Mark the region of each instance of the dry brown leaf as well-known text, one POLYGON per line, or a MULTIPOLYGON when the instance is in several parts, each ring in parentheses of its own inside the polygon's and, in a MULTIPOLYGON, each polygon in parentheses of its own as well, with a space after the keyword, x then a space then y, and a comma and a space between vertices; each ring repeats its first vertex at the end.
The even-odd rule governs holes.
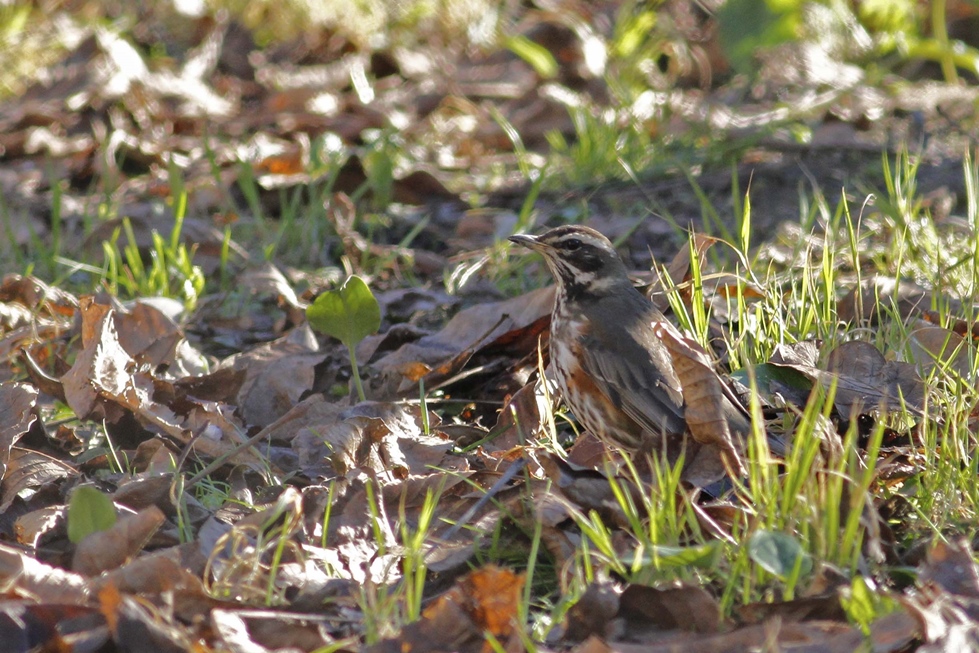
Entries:
MULTIPOLYGON (((186 445, 193 441, 194 450, 214 459, 234 448, 242 441, 241 428, 230 420, 227 407, 200 401, 182 405, 176 401, 172 404, 188 412, 179 416, 172 407, 156 401, 158 389, 163 389, 148 372, 138 368, 136 363, 122 347, 115 328, 114 310, 92 303, 83 313, 83 347, 71 369, 61 377, 67 401, 80 419, 102 418, 114 423, 130 412, 143 423, 167 435, 175 442, 186 445)), ((264 463, 252 448, 236 451, 231 461, 243 464, 260 465, 264 463)))
MULTIPOLYGON (((264 175, 289 176, 305 174, 309 167, 308 152, 303 151, 296 143, 292 148, 275 155, 267 156, 253 165, 254 171, 260 176, 264 175)), ((260 183, 264 180, 259 179, 260 183)))
POLYGON ((979 568, 973 560, 971 546, 966 538, 957 538, 950 542, 937 541, 928 551, 926 562, 920 567, 919 578, 922 583, 934 583, 950 594, 979 600, 979 568))
POLYGON ((938 368, 938 379, 945 378, 950 371, 964 381, 973 377, 973 364, 976 354, 975 347, 961 336, 953 331, 937 326, 917 328, 909 334, 909 342, 912 354, 912 362, 916 363, 921 371, 921 376, 926 378, 938 368))
MULTIPOLYGON (((840 320, 851 323, 865 323, 876 324, 880 317, 880 308, 890 309, 896 307, 898 316, 905 320, 933 306, 933 293, 909 281, 879 275, 862 280, 859 288, 853 288, 849 294, 838 302, 838 315, 840 320)), ((962 302, 949 297, 941 296, 942 304, 949 307, 949 312, 953 314, 962 314, 962 302)))
POLYGON ((9 338, 9 333, 31 325, 34 316, 30 309, 18 303, 0 303, 0 331, 2 331, 5 339, 9 338))
MULTIPOLYGON (((274 437, 290 440, 299 457, 300 467, 313 476, 324 471, 321 464, 328 459, 335 474, 344 475, 347 471, 359 467, 369 469, 383 478, 428 475, 433 468, 447 466, 454 468, 458 465, 445 457, 453 444, 446 439, 424 434, 420 408, 411 405, 379 402, 366 402, 347 408, 326 402, 321 396, 313 396, 303 402, 270 428, 274 437)), ((436 429, 440 420, 435 414, 429 414, 429 427, 436 429)))
POLYGON ((50 286, 34 276, 23 276, 15 274, 9 274, 4 276, 0 285, 0 303, 10 303, 20 305, 28 309, 33 314, 42 314, 50 318, 71 319, 78 306, 78 301, 75 296, 55 286, 50 286))
POLYGON ((950 542, 936 542, 928 552, 926 561, 919 567, 920 588, 918 592, 903 595, 900 599, 903 606, 911 612, 917 620, 921 638, 929 650, 941 651, 962 650, 971 650, 979 639, 979 571, 972 557, 971 547, 967 538, 958 538, 950 542))
POLYGON ((43 603, 67 603, 81 605, 89 603, 89 588, 87 580, 82 575, 46 564, 16 548, 0 542, 0 584, 14 594, 34 598, 43 603))
MULTIPOLYGON (((897 410, 904 406, 913 411, 920 412, 924 403, 925 388, 913 365, 896 361, 888 361, 872 344, 862 341, 850 341, 840 345, 828 355, 827 370, 834 375, 837 385, 835 402, 839 411, 845 416, 851 415, 853 411, 867 411, 881 407, 888 410, 897 410)), ((821 374, 820 379, 826 388, 832 383, 833 378, 821 374)))
POLYGON ((574 643, 581 642, 590 636, 607 637, 611 635, 610 626, 619 610, 619 597, 621 592, 609 582, 602 583, 592 582, 574 605, 567 611, 565 629, 563 640, 574 643))
POLYGON ((13 447, 7 461, 7 468, 2 480, 2 504, 0 504, 0 513, 6 511, 17 496, 26 491, 36 491, 47 486, 61 482, 65 479, 77 476, 78 472, 74 467, 60 460, 36 451, 13 447))
POLYGON ((397 639, 387 640, 367 649, 368 653, 411 652, 450 650, 462 653, 489 653, 494 650, 486 638, 486 633, 490 634, 508 650, 512 650, 508 644, 517 634, 518 604, 524 581, 524 576, 493 565, 487 565, 468 574, 456 582, 452 588, 424 610, 420 620, 405 627, 397 639))
POLYGON ((8 599, 0 602, 0 621, 5 623, 3 643, 4 650, 13 653, 42 650, 46 651, 95 650, 106 645, 108 638, 105 631, 104 619, 93 607, 53 602, 42 605, 36 604, 29 600, 8 599))
POLYGON ((121 516, 114 526, 107 530, 90 534, 77 544, 72 562, 73 570, 85 576, 95 576, 104 571, 115 569, 140 552, 147 542, 166 520, 164 513, 153 505, 132 515, 121 516))
MULTIPOLYGON (((812 363, 815 357, 815 351, 802 352, 800 357, 789 352, 788 359, 798 362, 777 362, 778 366, 791 369, 828 389, 835 383, 837 387, 835 401, 837 411, 846 418, 854 411, 863 412, 879 409, 893 411, 906 407, 911 413, 920 413, 924 400, 925 386, 912 364, 896 361, 889 361, 872 344, 861 341, 848 341, 840 345, 828 355, 825 370, 814 367, 812 363)), ((798 388, 786 388, 785 396, 789 397, 798 392, 798 388)))
POLYGON ((968 338, 974 341, 979 338, 979 322, 970 321, 965 319, 952 317, 942 312, 931 310, 922 310, 921 319, 931 324, 938 325, 947 324, 948 328, 962 337, 968 338))
MULTIPOLYGON (((533 497, 533 511, 528 513, 525 499, 522 497, 509 501, 524 509, 524 514, 517 523, 530 532, 539 525, 542 543, 554 561, 556 568, 568 568, 575 563, 579 543, 575 533, 569 532, 567 525, 571 512, 564 498, 550 492, 547 484, 534 480, 530 480, 526 492, 533 497)), ((505 513, 517 515, 516 511, 506 506, 505 513)), ((517 492, 526 491, 521 487, 517 492)), ((483 532, 489 532, 488 528, 483 532)))
POLYGON ((114 502, 137 511, 154 504, 166 514, 171 515, 176 512, 170 495, 173 484, 173 474, 138 474, 123 480, 111 497, 114 502))
POLYGON ((141 555, 110 571, 94 579, 91 583, 92 590, 97 594, 104 586, 111 585, 123 593, 150 595, 155 595, 176 590, 204 594, 199 572, 195 574, 188 567, 188 551, 199 552, 197 544, 191 543, 180 547, 173 547, 141 555))
MULTIPOLYGON (((171 367, 177 362, 178 346, 183 339, 182 331, 173 319, 156 306, 143 301, 138 301, 127 311, 115 311, 114 316, 120 345, 138 363, 147 365, 154 369, 160 366, 171 367)), ((203 371, 198 362, 183 360, 184 368, 188 367, 197 372, 203 371)), ((90 298, 82 298, 82 304, 90 298)))
POLYGON ((38 394, 37 389, 22 383, 5 382, 0 384, 0 477, 3 479, 12 446, 30 429, 37 419, 35 411, 38 394))
POLYGON ((183 377, 175 381, 172 386, 174 390, 175 397, 183 401, 194 400, 204 400, 228 404, 234 404, 246 377, 246 372, 225 368, 220 368, 208 374, 183 377))
POLYGON ((243 353, 234 355, 222 362, 221 368, 244 372, 246 376, 236 401, 238 408, 248 426, 265 427, 283 416, 299 402, 301 397, 312 389, 315 378, 315 367, 326 359, 308 325, 304 325, 292 331, 286 336, 275 341, 261 345, 243 353))
POLYGON ((280 307, 284 308, 290 323, 294 325, 302 323, 305 319, 305 312, 306 304, 299 300, 291 285, 279 268, 270 262, 265 262, 257 266, 246 269, 238 278, 238 287, 242 290, 259 297, 270 297, 280 307))
POLYGON ((585 469, 602 469, 607 460, 615 464, 621 464, 623 453, 608 446, 593 433, 589 431, 585 431, 578 436, 567 453, 567 462, 575 466, 585 469))
MULTIPOLYGON (((456 601, 467 607, 467 612, 481 632, 490 632, 500 641, 505 641, 516 632, 519 602, 525 579, 522 574, 516 574, 510 570, 488 565, 476 570, 457 583, 455 595, 445 599, 449 601, 456 601)), ((432 607, 433 612, 438 610, 437 605, 432 607)))
POLYGON ((509 353, 513 356, 517 337, 523 349, 515 354, 522 356, 535 351, 539 335, 549 319, 552 310, 554 287, 547 287, 509 300, 478 305, 459 312, 441 331, 405 345, 375 362, 372 366, 382 373, 394 377, 398 392, 414 391, 417 387, 417 371, 426 374, 426 388, 432 389, 438 381, 447 379, 460 370, 479 349, 492 347, 500 341, 508 344, 509 353))
POLYGON ((63 539, 67 532, 66 525, 66 508, 62 505, 55 505, 33 510, 17 517, 14 523, 14 532, 18 543, 35 549, 46 540, 61 538, 63 539))
POLYGON ((817 367, 819 354, 819 349, 821 345, 821 341, 813 340, 804 340, 794 343, 779 343, 775 348, 769 362, 775 364, 817 367))
POLYGON ((486 447, 492 450, 506 449, 534 442, 544 431, 545 426, 542 417, 555 408, 548 405, 548 397, 552 400, 558 395, 556 383, 550 382, 549 393, 545 395, 540 381, 536 379, 528 383, 506 400, 499 414, 498 420, 492 431, 495 435, 491 441, 486 443, 486 447))
MULTIPOLYGON (((645 637, 641 643, 606 643, 594 636, 574 649, 573 653, 674 653, 679 650, 688 653, 721 653, 772 649, 786 651, 824 651, 830 653, 852 653, 865 645, 866 638, 859 629, 845 622, 833 621, 811 621, 800 623, 780 623, 776 618, 764 624, 748 626, 717 634, 696 634, 676 630, 645 637)), ((881 618, 871 624, 870 639, 875 650, 891 653, 902 653, 919 637, 920 630, 907 612, 899 611, 881 618)))
MULTIPOLYGON (((116 403, 106 397, 119 397, 128 392, 133 394, 134 384, 130 371, 135 363, 120 345, 110 309, 93 305, 92 310, 83 313, 82 350, 77 356, 71 369, 61 377, 67 402, 79 419, 104 418, 111 422, 117 421, 125 411, 116 403)), ((133 404, 140 403, 136 399, 133 404)))
MULTIPOLYGON (((694 341, 685 337, 669 322, 662 321, 653 323, 654 332, 666 346, 669 352, 677 375, 681 383, 684 402, 684 417, 694 440, 698 443, 717 448, 731 474, 739 476, 743 475, 744 466, 741 460, 743 442, 734 440, 734 432, 744 438, 750 431, 751 425, 746 415, 737 410, 736 400, 729 397, 730 391, 726 388, 715 370, 707 352, 694 341)), ((724 472, 723 467, 718 468, 708 463, 712 456, 696 452, 688 461, 688 466, 696 467, 696 480, 689 478, 695 485, 712 482, 718 478, 710 478, 724 472)))
POLYGON ((98 593, 99 607, 109 626, 113 641, 121 651, 152 651, 160 653, 185 653, 202 649, 191 645, 183 631, 173 622, 172 617, 168 619, 148 602, 137 601, 134 597, 122 594, 112 584, 107 584, 98 593))
POLYGON ((332 639, 323 636, 328 629, 329 617, 312 614, 289 613, 278 610, 247 610, 222 608, 210 611, 210 623, 220 643, 230 651, 315 651, 333 643, 332 639))
POLYGON ((742 622, 750 624, 763 622, 774 617, 778 618, 786 622, 797 622, 818 620, 846 622, 847 617, 841 603, 839 593, 834 591, 830 593, 818 596, 812 596, 795 599, 789 601, 752 603, 741 606, 737 609, 736 614, 742 622))
POLYGON ((674 587, 656 588, 633 584, 624 589, 619 599, 618 617, 624 620, 626 630, 630 638, 643 639, 642 634, 651 630, 681 630, 700 633, 715 633, 720 630, 721 622, 720 605, 704 588, 687 585, 674 587))
MULTIPOLYGON (((608 524, 624 526, 628 521, 612 489, 613 484, 605 473, 592 467, 582 467, 571 463, 553 455, 545 455, 540 458, 540 464, 547 477, 551 482, 571 504, 576 509, 586 514, 594 510, 608 524)), ((620 487, 625 488, 634 493, 633 501, 641 501, 639 494, 642 490, 634 483, 626 481, 617 483, 620 487)))

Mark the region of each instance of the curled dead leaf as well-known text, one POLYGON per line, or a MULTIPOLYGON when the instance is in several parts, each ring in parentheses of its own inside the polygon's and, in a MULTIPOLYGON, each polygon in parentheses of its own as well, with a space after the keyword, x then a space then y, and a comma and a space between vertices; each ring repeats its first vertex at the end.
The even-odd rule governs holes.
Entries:
POLYGON ((22 383, 5 382, 0 384, 0 478, 3 478, 11 448, 31 427, 37 418, 35 411, 38 394, 37 389, 22 383))
POLYGON ((685 337, 669 322, 661 321, 653 324, 654 331, 668 349, 677 375, 681 382, 684 401, 684 416, 691 434, 697 443, 716 447, 732 475, 741 476, 745 468, 741 459, 743 443, 734 439, 734 432, 743 437, 750 432, 750 422, 737 400, 731 397, 731 392, 724 384, 715 370, 707 352, 694 341, 685 337))

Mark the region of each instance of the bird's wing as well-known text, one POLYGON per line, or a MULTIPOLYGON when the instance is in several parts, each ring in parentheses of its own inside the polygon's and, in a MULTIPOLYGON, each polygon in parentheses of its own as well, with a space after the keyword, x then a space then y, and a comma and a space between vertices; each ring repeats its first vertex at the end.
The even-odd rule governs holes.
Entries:
POLYGON ((607 388, 610 400, 650 433, 683 433, 686 429, 681 385, 674 372, 669 353, 648 327, 637 324, 635 328, 617 331, 618 337, 613 340, 590 334, 582 339, 582 365, 584 372, 599 381, 599 387, 607 388))

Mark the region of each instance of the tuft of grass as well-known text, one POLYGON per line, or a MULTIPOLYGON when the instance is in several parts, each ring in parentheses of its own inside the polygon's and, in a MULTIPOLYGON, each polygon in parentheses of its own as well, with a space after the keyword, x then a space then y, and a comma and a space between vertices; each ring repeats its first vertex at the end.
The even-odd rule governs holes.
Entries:
POLYGON ((188 246, 180 241, 187 195, 182 195, 175 218, 175 223, 168 240, 154 230, 152 234, 152 246, 149 253, 149 265, 144 261, 129 218, 123 219, 121 228, 117 228, 109 241, 103 242, 104 262, 101 284, 113 294, 131 297, 161 296, 180 298, 188 310, 192 310, 203 293, 206 281, 202 270, 192 262, 196 245, 188 246), (120 248, 119 239, 122 232, 126 234, 127 244, 120 248))

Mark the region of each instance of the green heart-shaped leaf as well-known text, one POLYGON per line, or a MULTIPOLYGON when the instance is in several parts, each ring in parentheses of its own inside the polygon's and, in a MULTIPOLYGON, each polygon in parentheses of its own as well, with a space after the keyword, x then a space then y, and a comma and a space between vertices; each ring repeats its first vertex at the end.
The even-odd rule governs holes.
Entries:
POLYGON ((797 539, 787 534, 764 530, 757 530, 751 535, 748 545, 749 556, 760 566, 767 571, 782 578, 788 577, 799 563, 800 575, 806 575, 812 570, 812 559, 803 549, 797 539))
POLYGON ((315 330, 338 339, 349 348, 353 348, 365 337, 378 331, 381 320, 379 304, 366 283, 359 276, 350 276, 339 289, 326 292, 317 297, 314 303, 308 307, 306 312, 309 323, 315 330))
POLYGON ((69 541, 76 544, 90 534, 106 530, 110 528, 115 524, 117 515, 114 504, 109 496, 90 486, 81 486, 74 491, 69 502, 67 520, 69 541))

